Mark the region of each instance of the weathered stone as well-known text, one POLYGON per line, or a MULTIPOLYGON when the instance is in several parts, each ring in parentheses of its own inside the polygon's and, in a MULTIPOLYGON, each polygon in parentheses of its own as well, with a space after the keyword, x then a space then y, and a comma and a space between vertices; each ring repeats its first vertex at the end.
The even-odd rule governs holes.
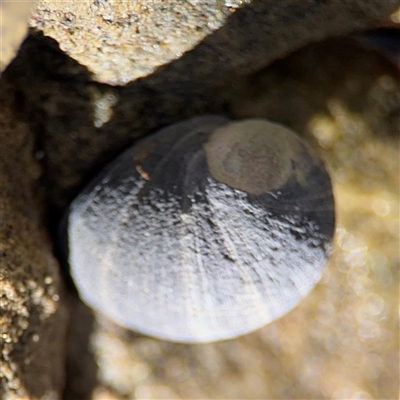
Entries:
POLYGON ((29 24, 60 43, 60 48, 94 74, 95 81, 116 85, 123 85, 139 78, 155 73, 160 77, 154 83, 158 85, 168 79, 171 84, 184 82, 201 87, 220 86, 221 82, 227 82, 235 75, 244 75, 258 70, 278 58, 282 57, 308 43, 366 28, 387 17, 399 4, 398 0, 343 0, 339 2, 322 0, 286 0, 282 1, 270 0, 195 0, 180 2, 173 0, 108 1, 104 0, 71 2, 60 2, 49 0, 39 0, 29 24))
POLYGON ((3 399, 38 398, 58 398, 64 385, 65 344, 67 316, 58 264, 52 254, 50 239, 43 225, 43 207, 38 184, 42 171, 38 163, 34 158, 34 138, 28 124, 19 121, 18 116, 12 111, 14 104, 10 104, 11 93, 2 88, 0 96, 0 184, 0 302, 2 312, 0 317, 1 335, 1 370, 0 379, 3 399))

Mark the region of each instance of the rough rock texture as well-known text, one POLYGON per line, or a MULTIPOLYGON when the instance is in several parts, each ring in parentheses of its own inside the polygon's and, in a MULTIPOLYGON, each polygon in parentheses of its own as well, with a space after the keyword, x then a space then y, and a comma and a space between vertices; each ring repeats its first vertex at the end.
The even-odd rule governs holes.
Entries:
POLYGON ((36 11, 32 17, 30 25, 42 31, 59 42, 62 50, 82 64, 87 66, 96 76, 96 80, 111 84, 123 84, 151 73, 159 66, 181 57, 183 53, 191 49, 212 32, 221 27, 229 16, 245 1, 241 0, 171 1, 160 0, 152 1, 93 1, 85 0, 72 4, 67 2, 61 3, 44 0, 37 2, 36 11))
MULTIPOLYGON (((189 82, 203 92, 230 80, 236 74, 247 74, 258 70, 274 60, 308 43, 334 35, 345 34, 356 29, 360 30, 367 27, 394 10, 398 0, 343 0, 339 1, 313 0, 300 1, 296 0, 257 0, 251 1, 229 0, 193 0, 182 2, 171 0, 146 1, 88 0, 71 3, 42 0, 38 2, 29 25, 40 30, 60 43, 60 48, 92 72, 96 81, 121 85, 155 72, 152 86, 162 84, 168 79, 174 90, 177 82, 189 82), (161 70, 156 69, 178 59, 161 70)), ((192 92, 186 87, 182 91, 192 92)))
POLYGON ((28 125, 19 121, 14 112, 15 104, 11 104, 10 92, 1 87, 0 98, 0 178, 1 185, 0 198, 0 304, 1 308, 0 321, 1 331, 0 380, 2 395, 6 399, 20 399, 26 397, 42 397, 53 398, 58 395, 64 384, 65 376, 64 371, 66 340, 67 315, 58 265, 51 251, 52 246, 43 224, 43 215, 41 203, 43 199, 38 190, 38 183, 42 170, 40 166, 33 156, 34 138, 28 125))
MULTIPOLYGON (((94 1, 95 10, 87 10, 87 2, 39 3, 30 25, 39 26, 57 41, 33 31, 3 75, 2 116, 2 140, 2 210, 1 245, 8 249, 0 264, 12 286, 1 285, 0 290, 8 290, 3 314, 6 330, 2 345, 5 388, 16 397, 60 396, 62 383, 66 384, 64 398, 79 399, 92 395, 95 399, 150 398, 392 398, 398 395, 398 347, 396 324, 399 225, 397 212, 398 196, 398 100, 399 85, 398 68, 372 51, 344 49, 348 39, 326 48, 308 47, 303 54, 277 64, 259 74, 248 75, 312 41, 384 24, 400 1, 363 0, 329 1, 255 1, 232 13, 212 4, 222 28, 206 27, 186 45, 184 39, 192 36, 191 24, 175 42, 183 56, 175 60, 177 50, 165 46, 158 62, 153 53, 143 52, 140 63, 122 38, 127 38, 124 29, 136 28, 134 23, 104 18, 109 9, 118 13, 135 2, 94 1), (63 308, 53 313, 66 297, 59 289, 59 279, 47 234, 55 244, 59 215, 84 183, 108 160, 134 139, 188 116, 210 112, 239 117, 246 115, 265 116, 295 128, 307 138, 327 161, 335 183, 339 221, 334 258, 321 283, 302 304, 285 317, 251 335, 232 341, 201 346, 185 346, 154 340, 121 329, 100 318, 95 319, 73 294, 69 307, 73 311, 70 327, 65 381, 62 372, 66 328, 63 308), (160 65, 154 73, 121 87, 95 82, 124 83, 160 65), (116 39, 107 57, 98 50, 108 37, 116 39), (43 169, 41 180, 34 160, 33 153, 43 169), (67 11, 75 15, 75 28, 71 27, 67 11), (99 37, 87 38, 90 30, 99 32, 99 37), (333 67, 323 62, 330 53, 333 67), (70 57, 58 48, 68 49, 70 57)), ((142 46, 139 34, 135 46, 142 46)))

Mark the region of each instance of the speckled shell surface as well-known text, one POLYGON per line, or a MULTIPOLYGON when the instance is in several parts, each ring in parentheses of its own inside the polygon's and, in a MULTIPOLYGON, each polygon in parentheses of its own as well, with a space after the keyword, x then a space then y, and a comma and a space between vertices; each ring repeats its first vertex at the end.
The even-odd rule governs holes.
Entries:
POLYGON ((286 313, 306 295, 320 278, 327 261, 334 228, 334 206, 330 180, 322 163, 299 137, 283 126, 256 119, 251 125, 240 125, 245 138, 245 148, 238 143, 243 137, 234 138, 224 127, 236 129, 226 117, 204 116, 191 119, 163 129, 128 149, 92 181, 71 205, 67 218, 68 259, 72 277, 83 300, 93 308, 123 326, 159 338, 181 342, 204 342, 232 338, 256 329, 286 313), (275 156, 283 157, 270 164, 271 168, 286 168, 278 179, 270 178, 271 185, 262 183, 270 176, 264 172, 266 158, 275 156), (285 131, 286 139, 279 140, 280 151, 268 147, 269 139, 260 134, 252 137, 252 125, 267 130, 274 142, 285 131), (255 184, 248 186, 249 168, 256 168, 255 184), (230 178, 238 173, 240 178, 230 178), (261 149, 265 141, 267 149, 261 149))

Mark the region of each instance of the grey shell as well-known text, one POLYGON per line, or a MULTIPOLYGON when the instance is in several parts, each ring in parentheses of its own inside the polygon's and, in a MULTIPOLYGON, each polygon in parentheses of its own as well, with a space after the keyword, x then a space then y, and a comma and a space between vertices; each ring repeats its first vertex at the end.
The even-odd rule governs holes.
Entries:
POLYGON ((71 274, 81 297, 89 306, 127 328, 160 338, 180 342, 205 342, 232 338, 252 331, 288 312, 307 294, 320 278, 328 257, 334 228, 334 207, 330 179, 319 159, 295 134, 280 125, 258 120, 231 123, 223 116, 203 116, 182 122, 164 129, 129 148, 91 182, 71 205, 67 219, 68 260, 71 274), (273 159, 274 151, 252 156, 239 149, 235 157, 224 142, 216 151, 211 136, 220 128, 236 129, 236 124, 243 126, 250 136, 252 123, 264 124, 272 138, 284 143, 278 132, 283 131, 295 144, 295 151, 277 155, 286 159, 287 173, 273 184, 264 186, 262 181, 252 187, 247 175, 252 167, 264 179, 265 165, 265 160, 273 159), (244 171, 236 185, 219 173, 218 168, 226 168, 228 174, 244 171), (251 158, 247 167, 228 163, 237 157, 251 158))

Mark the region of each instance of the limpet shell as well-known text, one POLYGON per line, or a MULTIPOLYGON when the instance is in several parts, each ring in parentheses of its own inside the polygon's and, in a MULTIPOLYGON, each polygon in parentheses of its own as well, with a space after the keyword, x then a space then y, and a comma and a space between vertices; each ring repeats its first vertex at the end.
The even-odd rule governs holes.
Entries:
POLYGON ((71 274, 81 297, 89 306, 127 328, 159 338, 181 342, 206 342, 232 338, 255 330, 285 314, 303 299, 320 278, 328 259, 334 228, 334 204, 330 179, 321 161, 303 140, 287 127, 260 119, 232 121, 220 116, 201 116, 167 127, 139 142, 124 152, 89 184, 71 205, 66 220, 69 265, 71 274))

